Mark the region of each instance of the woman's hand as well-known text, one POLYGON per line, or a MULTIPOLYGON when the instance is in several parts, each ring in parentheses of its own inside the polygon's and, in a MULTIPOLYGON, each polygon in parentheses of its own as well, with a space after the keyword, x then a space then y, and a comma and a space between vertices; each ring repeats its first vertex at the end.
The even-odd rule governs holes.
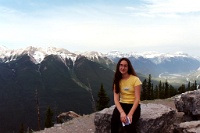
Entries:
POLYGON ((129 119, 131 124, 132 122, 132 114, 129 113, 127 116, 129 119))
POLYGON ((126 116, 125 112, 121 112, 120 114, 120 118, 121 122, 126 123, 127 120, 126 119, 127 116, 126 116))

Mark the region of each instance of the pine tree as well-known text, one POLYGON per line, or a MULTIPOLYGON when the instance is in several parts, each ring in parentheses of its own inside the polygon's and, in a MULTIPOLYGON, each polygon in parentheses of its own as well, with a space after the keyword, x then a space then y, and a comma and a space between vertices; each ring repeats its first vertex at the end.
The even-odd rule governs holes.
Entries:
POLYGON ((168 98, 169 96, 169 85, 166 79, 165 86, 165 98, 168 98))
POLYGON ((149 77, 147 85, 147 100, 151 100, 152 94, 151 95, 152 90, 151 92, 152 87, 151 80, 151 74, 149 74, 149 77))
POLYGON ((191 91, 191 89, 190 80, 188 83, 187 91, 191 91))
POLYGON ((53 119, 53 114, 54 114, 50 107, 51 106, 49 106, 46 113, 45 126, 47 128, 48 128, 53 126, 52 117, 53 119))
POLYGON ((154 99, 159 99, 159 90, 157 85, 155 86, 154 95, 154 99))
POLYGON ((194 90, 198 89, 197 88, 197 84, 196 79, 194 85, 194 90))
POLYGON ((159 97, 160 99, 164 99, 165 97, 165 83, 162 83, 160 80, 159 85, 159 97))
POLYGON ((154 91, 153 87, 153 83, 152 82, 151 86, 150 99, 151 100, 155 99, 154 91))
POLYGON ((183 83, 178 89, 178 93, 180 94, 185 92, 186 91, 185 86, 183 83))
POLYGON ((169 97, 175 96, 177 93, 177 89, 176 89, 171 85, 169 85, 169 97))
POLYGON ((145 78, 142 84, 142 89, 141 96, 141 100, 146 100, 147 98, 147 82, 145 78))
POLYGON ((101 109, 107 108, 110 100, 106 93, 105 89, 104 88, 102 83, 101 86, 101 87, 98 93, 97 108, 98 111, 103 110, 101 109))

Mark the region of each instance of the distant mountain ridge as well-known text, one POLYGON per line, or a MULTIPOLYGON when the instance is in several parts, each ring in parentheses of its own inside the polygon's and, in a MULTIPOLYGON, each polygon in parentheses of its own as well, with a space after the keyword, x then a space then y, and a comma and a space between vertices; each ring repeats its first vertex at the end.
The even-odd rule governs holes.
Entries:
POLYGON ((41 118, 41 127, 44 127, 44 122, 45 112, 48 106, 51 106, 54 112, 55 116, 62 112, 68 111, 72 110, 80 114, 87 114, 93 112, 92 101, 92 94, 97 100, 97 94, 100 88, 101 84, 103 84, 106 91, 112 102, 112 82, 114 71, 105 66, 110 64, 108 63, 99 63, 89 60, 84 56, 75 54, 63 49, 54 48, 42 49, 33 47, 29 47, 24 49, 14 50, 1 49, 0 60, 0 114, 5 114, 0 116, 0 124, 1 122, 0 132, 8 133, 19 130, 20 123, 24 124, 25 128, 28 127, 31 129, 37 129, 36 95, 35 94, 37 89, 38 91, 39 102, 41 118))
POLYGON ((115 66, 118 61, 120 57, 126 57, 130 59, 136 71, 141 74, 147 77, 150 73, 154 78, 161 80, 169 80, 169 82, 174 82, 181 83, 178 81, 173 81, 181 78, 181 82, 185 83, 191 80, 192 82, 199 79, 200 75, 200 57, 195 57, 191 56, 186 53, 178 52, 172 54, 168 53, 161 53, 153 51, 145 52, 141 53, 133 52, 129 52, 125 53, 118 51, 112 51, 105 54, 96 51, 78 52, 71 52, 63 48, 49 47, 45 48, 35 47, 30 46, 30 47, 14 50, 10 50, 3 46, 0 46, 0 62, 8 62, 16 59, 20 55, 26 54, 30 56, 32 61, 36 64, 40 64, 47 56, 52 55, 57 55, 65 64, 65 59, 69 59, 73 62, 72 65, 76 61, 77 57, 82 56, 86 57, 87 59, 100 64, 114 71, 115 71, 115 66))
POLYGON ((161 53, 153 51, 145 52, 141 53, 133 52, 124 53, 119 51, 112 51, 105 54, 98 52, 94 51, 80 52, 71 52, 63 48, 50 47, 44 48, 32 47, 32 46, 25 48, 14 50, 10 50, 3 46, 1 46, 0 49, 0 61, 3 62, 8 62, 14 60, 20 55, 28 54, 31 58, 34 63, 38 64, 42 62, 46 56, 53 55, 58 55, 61 60, 69 59, 75 62, 76 58, 79 56, 83 56, 94 62, 99 63, 113 70, 115 70, 115 65, 119 59, 120 58, 122 57, 126 57, 130 59, 135 68, 137 72, 146 75, 150 74, 154 77, 161 77, 164 73, 175 74, 179 73, 183 74, 187 74, 196 71, 198 72, 200 68, 200 57, 195 57, 191 56, 186 53, 178 52, 172 54, 166 53, 161 53))
MULTIPOLYGON (((125 53, 118 51, 112 51, 105 54, 98 52, 94 51, 80 52, 71 52, 63 48, 49 47, 44 48, 38 47, 34 47, 30 46, 30 47, 13 50, 10 50, 3 46, 1 46, 0 49, 0 57, 1 61, 5 62, 6 61, 10 61, 14 59, 18 56, 23 54, 27 54, 31 56, 35 59, 36 62, 34 63, 36 64, 40 63, 45 57, 45 56, 52 55, 58 55, 62 58, 70 58, 73 60, 75 60, 76 59, 78 55, 82 55, 92 60, 96 60, 100 57, 107 57, 110 59, 115 61, 116 58, 127 57, 127 58, 142 59, 142 58, 147 60, 151 62, 156 65, 162 64, 164 62, 168 62, 172 61, 172 59, 180 60, 189 59, 194 61, 199 63, 200 61, 200 57, 195 57, 191 56, 186 53, 178 52, 172 54, 166 53, 161 53, 153 51, 140 53, 135 52, 131 52, 125 53)), ((200 66, 197 68, 198 69, 200 66)))
POLYGON ((1 122, 0 132, 8 133, 10 132, 17 131, 20 125, 16 125, 23 122, 26 128, 28 126, 32 129, 36 129, 37 123, 37 119, 35 99, 35 92, 38 90, 40 106, 42 127, 43 128, 45 112, 48 106, 51 106, 56 115, 62 112, 72 110, 81 114, 85 114, 93 112, 91 94, 97 99, 97 94, 102 82, 106 91, 111 100, 110 104, 113 104, 112 83, 116 64, 121 57, 126 57, 130 59, 142 82, 150 73, 153 77, 152 81, 166 80, 175 82, 179 85, 183 83, 186 83, 191 80, 199 80, 200 76, 200 70, 199 68, 200 64, 199 60, 186 54, 179 53, 174 55, 169 54, 151 53, 142 54, 136 53, 122 53, 118 51, 113 51, 103 55, 102 53, 93 51, 85 52, 71 52, 65 49, 53 47, 44 48, 30 47, 14 50, 10 50, 1 46, 0 51, 0 114, 5 114, 0 116, 0 124, 1 122), (28 116, 28 120, 25 116, 28 116))

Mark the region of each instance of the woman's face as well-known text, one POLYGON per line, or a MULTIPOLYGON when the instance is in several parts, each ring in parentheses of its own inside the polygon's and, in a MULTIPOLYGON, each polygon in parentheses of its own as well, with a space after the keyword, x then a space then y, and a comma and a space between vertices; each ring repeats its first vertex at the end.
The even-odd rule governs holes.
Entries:
POLYGON ((121 74, 127 74, 128 70, 128 63, 124 60, 123 59, 120 63, 119 68, 119 72, 120 70, 121 74))

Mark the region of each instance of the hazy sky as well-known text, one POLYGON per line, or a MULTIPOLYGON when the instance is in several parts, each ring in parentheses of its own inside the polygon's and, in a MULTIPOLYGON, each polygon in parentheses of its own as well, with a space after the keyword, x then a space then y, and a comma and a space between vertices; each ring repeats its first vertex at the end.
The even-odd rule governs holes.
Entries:
POLYGON ((0 45, 3 45, 11 49, 21 48, 29 46, 36 46, 45 47, 49 46, 62 47, 67 49, 70 51, 91 51, 108 52, 113 50, 117 50, 123 52, 136 52, 155 51, 167 53, 182 52, 192 55, 200 56, 200 0, 0 0, 0 45))

